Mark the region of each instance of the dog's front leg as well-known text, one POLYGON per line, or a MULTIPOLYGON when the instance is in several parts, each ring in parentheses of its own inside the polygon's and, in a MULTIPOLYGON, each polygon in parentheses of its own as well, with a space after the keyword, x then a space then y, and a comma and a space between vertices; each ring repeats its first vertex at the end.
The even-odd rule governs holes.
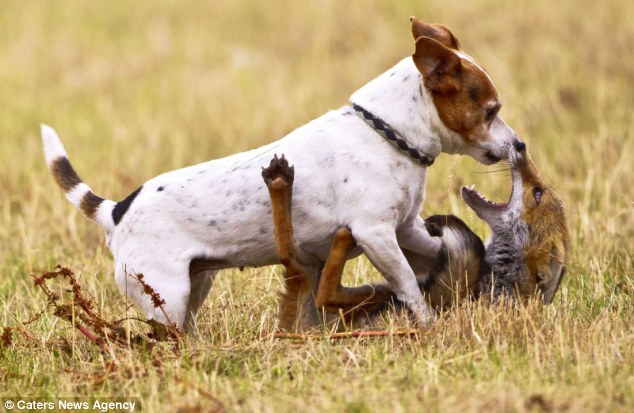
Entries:
MULTIPOLYGON (((439 253, 442 243, 441 237, 432 237, 425 226, 423 219, 417 216, 414 220, 400 227, 396 233, 399 246, 421 257, 435 258, 439 253)), ((419 265, 412 268, 416 271, 416 276, 422 280, 426 280, 431 276, 430 272, 431 268, 422 267, 419 265)))
POLYGON ((397 298, 406 305, 420 323, 424 325, 433 320, 435 314, 424 298, 414 274, 398 244, 394 228, 388 225, 369 227, 350 225, 354 237, 374 266, 379 270, 389 283, 397 298))
POLYGON ((402 226, 397 230, 396 234, 399 246, 420 255, 428 257, 435 257, 439 253, 442 242, 440 237, 432 237, 426 229, 424 221, 421 217, 417 216, 414 220, 402 226))

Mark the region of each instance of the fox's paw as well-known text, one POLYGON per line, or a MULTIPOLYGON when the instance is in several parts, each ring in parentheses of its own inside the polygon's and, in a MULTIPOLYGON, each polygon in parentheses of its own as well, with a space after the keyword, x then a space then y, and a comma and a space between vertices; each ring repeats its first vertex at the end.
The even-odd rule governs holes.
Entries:
POLYGON ((262 168, 262 176, 268 188, 271 188, 271 184, 275 181, 279 182, 280 185, 285 184, 290 187, 293 183, 294 177, 294 167, 290 166, 283 153, 279 159, 276 153, 267 168, 262 168))
POLYGON ((424 224, 430 236, 435 237, 442 237, 443 233, 443 227, 442 223, 435 221, 432 216, 432 218, 430 218, 426 219, 424 224))

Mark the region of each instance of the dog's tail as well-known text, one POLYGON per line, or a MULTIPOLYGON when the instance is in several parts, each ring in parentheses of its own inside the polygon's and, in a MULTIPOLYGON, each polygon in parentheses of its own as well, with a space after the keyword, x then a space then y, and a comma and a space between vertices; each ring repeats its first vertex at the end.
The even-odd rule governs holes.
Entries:
POLYGON ((66 198, 88 218, 98 223, 109 233, 114 228, 115 224, 112 216, 112 212, 116 203, 112 201, 104 199, 94 194, 90 187, 81 180, 72 166, 63 145, 54 129, 42 123, 41 128, 41 132, 45 156, 46 161, 55 181, 58 185, 65 193, 66 198))

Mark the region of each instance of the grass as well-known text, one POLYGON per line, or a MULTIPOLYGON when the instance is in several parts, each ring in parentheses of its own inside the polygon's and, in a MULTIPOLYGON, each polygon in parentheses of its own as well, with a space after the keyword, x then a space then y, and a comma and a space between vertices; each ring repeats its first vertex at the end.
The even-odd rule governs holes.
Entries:
MULTIPOLYGON (((198 318, 200 337, 187 337, 178 352, 163 345, 151 351, 116 349, 117 366, 68 324, 48 314, 14 334, 12 344, 0 347, 0 396, 138 396, 144 411, 218 412, 223 410, 240 412, 321 411, 369 412, 374 411, 632 411, 634 407, 634 204, 633 123, 634 85, 632 2, 611 0, 581 4, 575 0, 498 2, 491 0, 461 1, 276 2, 228 1, 48 2, 5 0, 0 18, 0 239, 0 325, 15 327, 44 307, 44 296, 32 286, 31 274, 52 269, 58 263, 73 269, 102 312, 115 319, 134 314, 112 282, 112 262, 100 230, 70 207, 45 169, 37 127, 43 121, 57 128, 80 175, 101 195, 120 200, 146 180, 162 172, 255 147, 273 140, 331 108, 342 106, 353 91, 413 51, 407 17, 413 15, 452 26, 464 48, 487 68, 505 101, 502 116, 527 142, 538 167, 566 202, 572 243, 569 270, 552 306, 543 309, 533 305, 513 314, 469 303, 452 310, 417 338, 288 341, 260 338, 276 326, 276 294, 281 285, 279 267, 222 272, 198 318)), ((511 190, 508 176, 463 157, 442 155, 430 170, 424 214, 455 213, 485 238, 488 229, 460 202, 458 187, 473 183, 493 199, 504 199, 511 190)), ((360 283, 379 278, 364 258, 348 263, 344 280, 360 283)), ((407 322, 392 316, 385 322, 400 328, 407 322)))

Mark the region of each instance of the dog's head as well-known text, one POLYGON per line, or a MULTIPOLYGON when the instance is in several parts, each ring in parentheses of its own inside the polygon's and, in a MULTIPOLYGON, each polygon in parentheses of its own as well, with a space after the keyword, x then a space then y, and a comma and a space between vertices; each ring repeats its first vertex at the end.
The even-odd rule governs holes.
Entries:
POLYGON ((489 75, 468 55, 461 51, 460 43, 448 27, 438 24, 426 24, 415 17, 411 17, 412 31, 415 41, 415 52, 412 57, 415 64, 422 75, 424 86, 430 93, 439 118, 445 130, 439 131, 444 142, 445 152, 467 154, 483 164, 491 164, 503 159, 507 159, 514 143, 519 141, 515 133, 498 115, 502 104, 498 93, 489 75))

